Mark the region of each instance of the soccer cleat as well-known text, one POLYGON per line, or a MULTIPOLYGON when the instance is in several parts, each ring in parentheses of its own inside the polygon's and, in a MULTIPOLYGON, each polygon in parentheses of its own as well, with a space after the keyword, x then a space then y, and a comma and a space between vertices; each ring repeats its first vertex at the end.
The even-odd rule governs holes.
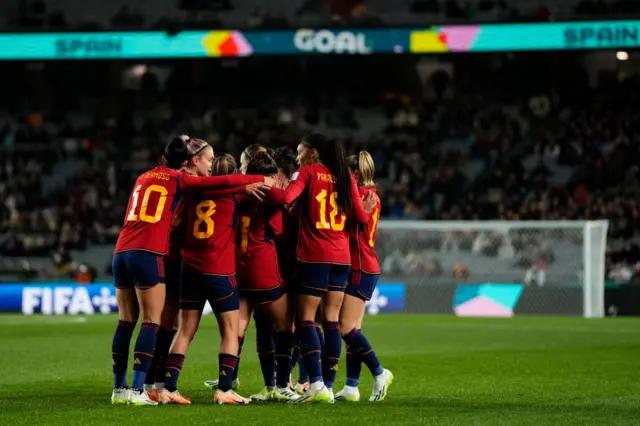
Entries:
POLYGON ((146 391, 151 399, 154 401, 158 401, 158 391, 155 385, 144 384, 144 391, 146 391))
POLYGON ((309 386, 308 390, 301 396, 297 399, 290 402, 295 403, 323 403, 332 404, 334 401, 333 396, 330 390, 323 384, 317 387, 309 386))
POLYGON ((309 383, 307 382, 303 383, 297 383, 294 388, 295 392, 299 394, 299 395, 303 395, 308 389, 309 387, 309 383))
POLYGON ((218 389, 215 393, 214 398, 214 402, 220 405, 247 405, 249 402, 249 400, 240 396, 232 389, 225 392, 218 389))
POLYGON ((301 397, 301 396, 296 393, 293 389, 287 386, 283 388, 277 387, 274 392, 273 397, 276 401, 285 402, 294 402, 301 397))
POLYGON ((356 402, 360 402, 360 395, 358 387, 346 386, 335 395, 335 400, 339 401, 356 402))
POLYGON ((115 388, 112 393, 111 400, 112 404, 117 405, 127 405, 129 402, 129 389, 127 388, 115 388))
POLYGON ((170 404, 189 405, 191 404, 191 400, 183 396, 177 391, 171 392, 166 389, 162 389, 158 394, 158 402, 161 404, 170 404))
POLYGON ((129 405, 140 406, 155 406, 159 404, 150 398, 148 393, 145 391, 130 390, 129 395, 129 402, 128 400, 129 405))
POLYGON ((372 392, 369 401, 373 402, 378 401, 383 401, 386 397, 389 386, 392 384, 394 376, 388 369, 384 369, 382 374, 374 378, 374 384, 372 392))
POLYGON ((257 402, 263 402, 270 401, 274 399, 275 389, 275 387, 270 387, 266 386, 258 393, 253 395, 249 398, 252 402, 256 401, 257 402))
MULTIPOLYGON (((218 380, 210 380, 204 382, 205 386, 211 389, 212 390, 217 390, 218 388, 218 380)), ((239 389, 240 385, 239 379, 235 378, 232 382, 232 389, 235 390, 239 389)))

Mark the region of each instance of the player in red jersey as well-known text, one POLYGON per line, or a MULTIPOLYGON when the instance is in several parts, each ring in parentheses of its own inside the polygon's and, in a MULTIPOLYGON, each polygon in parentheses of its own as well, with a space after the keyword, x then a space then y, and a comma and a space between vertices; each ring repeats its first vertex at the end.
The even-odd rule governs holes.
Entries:
MULTIPOLYGON (((238 395, 232 388, 232 377, 238 361, 239 311, 239 300, 235 274, 236 270, 235 251, 237 213, 237 201, 234 195, 217 196, 206 192, 184 199, 187 218, 186 240, 182 251, 183 263, 181 278, 180 310, 180 327, 168 355, 165 388, 159 395, 161 402, 189 404, 189 400, 181 396, 177 391, 178 380, 181 372, 187 350, 197 331, 204 306, 207 301, 210 303, 218 321, 221 337, 219 360, 219 384, 213 400, 220 404, 247 404, 248 400, 238 395)), ((212 174, 220 176, 236 173, 236 162, 229 154, 213 160, 212 174)))
MULTIPOLYGON (((164 258, 166 289, 165 303, 162 312, 153 359, 145 381, 145 390, 153 400, 158 400, 158 391, 163 390, 166 371, 166 360, 177 326, 177 318, 179 310, 179 281, 182 261, 181 252, 185 236, 184 202, 180 201, 172 218, 167 254, 164 258)), ((180 170, 195 176, 209 176, 214 156, 214 152, 211 146, 204 140, 182 136, 189 159, 186 165, 180 170)))
POLYGON ((178 136, 167 145, 164 158, 167 164, 148 171, 138 177, 129 201, 123 227, 118 239, 113 260, 113 269, 118 309, 119 321, 112 344, 112 359, 114 378, 114 388, 112 399, 113 404, 156 405, 142 387, 152 359, 165 295, 164 280, 163 256, 166 255, 171 218, 182 193, 195 193, 205 190, 217 190, 235 187, 240 191, 247 190, 252 193, 256 191, 255 187, 247 189, 246 185, 262 182, 272 184, 273 180, 258 176, 244 176, 196 177, 177 171, 188 159, 185 141, 178 136), (139 316, 142 317, 141 329, 135 344, 132 390, 128 390, 126 376, 129 346, 134 326, 139 316))
MULTIPOLYGON (((240 205, 239 241, 236 246, 237 276, 240 293, 240 330, 242 337, 250 321, 252 311, 264 312, 270 318, 278 332, 277 342, 275 346, 276 374, 274 387, 273 380, 273 369, 265 372, 265 390, 251 398, 263 401, 270 399, 281 401, 289 401, 297 399, 298 395, 290 389, 289 382, 291 358, 293 347, 293 315, 285 293, 284 282, 274 240, 283 234, 282 211, 279 207, 259 204, 251 200, 243 200, 240 205)), ((278 171, 276 163, 267 152, 258 152, 251 158, 246 171, 251 174, 276 175, 278 171)))
POLYGON ((285 191, 273 187, 269 195, 277 204, 290 204, 302 196, 296 272, 297 288, 296 332, 306 370, 310 377, 310 387, 297 402, 333 402, 332 388, 341 352, 341 338, 339 324, 339 315, 349 274, 351 262, 348 237, 345 230, 347 214, 352 214, 356 220, 366 224, 369 218, 360 198, 355 180, 349 175, 343 146, 338 142, 317 133, 304 138, 298 146, 298 161, 302 168, 294 174, 291 182, 285 191), (321 301, 323 301, 325 341, 325 364, 320 368, 320 342, 316 332, 314 320, 321 301), (327 373, 323 378, 322 369, 327 373))
MULTIPOLYGON (((345 297, 340 314, 340 325, 342 337, 347 347, 347 376, 345 388, 336 394, 335 399, 356 402, 360 400, 358 386, 362 362, 368 367, 374 377, 374 386, 369 401, 383 401, 394 377, 389 370, 383 369, 376 355, 361 329, 365 311, 365 303, 371 299, 380 275, 380 270, 376 253, 374 249, 377 227, 381 209, 380 203, 376 196, 377 203, 371 212, 367 223, 348 223, 348 228, 352 263, 349 283, 346 288, 345 297)), ((373 180, 375 172, 375 165, 369 153, 363 151, 356 155, 348 157, 349 168, 357 181, 360 195, 366 197, 370 193, 375 194, 375 184, 373 180)))

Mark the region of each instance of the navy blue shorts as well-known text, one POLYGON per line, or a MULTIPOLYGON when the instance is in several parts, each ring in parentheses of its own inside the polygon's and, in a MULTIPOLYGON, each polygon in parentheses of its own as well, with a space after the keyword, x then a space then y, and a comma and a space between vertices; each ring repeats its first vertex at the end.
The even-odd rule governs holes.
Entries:
POLYGON ((374 291, 379 280, 380 274, 369 274, 356 270, 352 270, 350 276, 349 284, 347 286, 345 293, 354 297, 359 298, 365 301, 369 301, 372 297, 374 291))
POLYGON ((181 265, 181 261, 167 261, 165 257, 165 267, 166 289, 166 296, 175 299, 179 299, 180 295, 180 285, 181 265))
POLYGON ((297 293, 318 297, 322 297, 326 291, 337 291, 344 292, 349 278, 350 265, 343 265, 324 263, 310 263, 298 261, 296 268, 297 293))
POLYGON ((234 276, 222 276, 203 273, 183 263, 180 281, 180 309, 187 310, 197 310, 202 311, 205 305, 206 301, 209 301, 214 313, 222 313, 239 309, 239 297, 237 284, 234 276))
POLYGON ((149 252, 138 250, 130 250, 114 254, 112 264, 112 268, 114 279, 114 284, 116 288, 125 289, 135 288, 145 289, 153 287, 159 284, 165 284, 165 274, 163 257, 149 252))
POLYGON ((248 290, 240 289, 240 298, 246 299, 253 304, 266 304, 271 303, 281 298, 285 293, 285 289, 283 286, 279 286, 271 289, 259 290, 248 290))

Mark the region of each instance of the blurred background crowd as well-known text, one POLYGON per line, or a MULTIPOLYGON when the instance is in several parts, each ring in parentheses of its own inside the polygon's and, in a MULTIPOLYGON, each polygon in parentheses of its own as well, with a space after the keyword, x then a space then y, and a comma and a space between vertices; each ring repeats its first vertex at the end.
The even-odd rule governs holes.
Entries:
MULTIPOLYGON (((534 53, 436 56, 278 57, 208 60, 35 62, 0 62, 0 245, 0 274, 29 278, 74 277, 82 282, 106 275, 134 177, 158 163, 163 145, 174 133, 185 132, 208 140, 217 151, 238 155, 248 144, 259 143, 270 147, 295 146, 301 136, 315 130, 341 139, 351 154, 366 148, 374 157, 385 219, 469 220, 544 220, 609 219, 607 276, 627 280, 634 277, 640 263, 640 104, 640 84, 633 60, 618 62, 614 53, 538 52, 534 53), (615 64, 593 73, 595 60, 615 64)), ((357 15, 380 19, 379 25, 438 16, 444 20, 477 20, 550 19, 589 14, 608 16, 633 12, 636 2, 620 1, 506 1, 402 1, 392 14, 383 1, 273 1, 268 9, 251 0, 154 1, 152 8, 136 3, 143 10, 154 10, 155 16, 144 16, 121 1, 104 2, 104 10, 84 10, 82 0, 11 1, 6 13, 11 30, 127 28, 168 28, 168 15, 180 29, 217 26, 270 27, 299 26, 317 18, 320 26, 334 21, 357 26, 357 15)), ((543 243, 531 245, 524 238, 478 232, 468 239, 469 251, 514 252, 510 259, 522 268, 545 267, 560 256, 543 243), (480 242, 499 239, 497 246, 480 242)), ((475 268, 450 258, 452 265, 443 265, 434 259, 418 273, 469 276, 475 268)), ((580 257, 580 236, 565 235, 554 251, 569 247, 580 257)), ((381 258, 389 273, 397 266, 391 251, 381 247, 381 258)), ((438 236, 433 250, 447 253, 451 240, 444 234, 438 236)), ((424 238, 433 246, 433 235, 424 238)))

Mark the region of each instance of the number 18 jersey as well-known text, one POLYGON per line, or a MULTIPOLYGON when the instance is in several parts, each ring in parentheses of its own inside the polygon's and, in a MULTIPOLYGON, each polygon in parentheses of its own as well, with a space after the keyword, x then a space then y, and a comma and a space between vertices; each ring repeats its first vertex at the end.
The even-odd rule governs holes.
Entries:
MULTIPOLYGON (((290 197, 301 194, 300 202, 301 206, 298 244, 297 249, 297 258, 302 261, 312 263, 328 263, 344 265, 350 265, 351 263, 348 237, 345 229, 346 221, 346 214, 338 212, 337 195, 335 184, 335 178, 323 164, 313 164, 304 167, 294 174, 292 181, 286 191, 288 203, 290 197)), ((362 205, 358 197, 355 182, 353 182, 352 194, 355 208, 362 210, 362 205)))

